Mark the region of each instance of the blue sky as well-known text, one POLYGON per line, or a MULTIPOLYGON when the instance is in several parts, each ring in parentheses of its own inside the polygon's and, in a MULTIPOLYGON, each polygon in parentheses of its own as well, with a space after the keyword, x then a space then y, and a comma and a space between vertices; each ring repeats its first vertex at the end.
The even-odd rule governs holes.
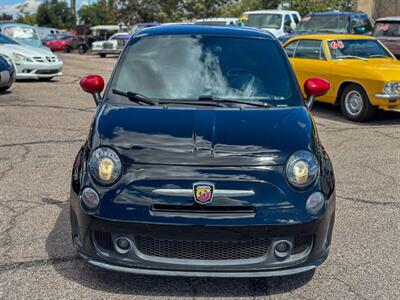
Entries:
MULTIPOLYGON (((14 14, 18 11, 17 6, 21 4, 27 3, 27 10, 32 13, 36 10, 39 5, 43 0, 0 0, 0 13, 3 12, 14 14)), ((97 0, 77 0, 77 8, 79 8, 80 7, 82 3, 92 3, 97 0)), ((65 0, 68 2, 69 4, 69 0, 65 0)))

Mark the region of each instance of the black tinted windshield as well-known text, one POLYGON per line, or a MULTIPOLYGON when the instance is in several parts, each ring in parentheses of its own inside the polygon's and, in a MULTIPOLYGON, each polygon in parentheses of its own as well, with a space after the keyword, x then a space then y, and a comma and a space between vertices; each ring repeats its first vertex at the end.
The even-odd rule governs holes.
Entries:
POLYGON ((4 35, 0 34, 0 44, 17 44, 19 43, 14 40, 4 35))
POLYGON ((328 41, 331 55, 332 59, 336 59, 361 58, 367 58, 365 59, 374 58, 380 58, 384 57, 393 58, 390 54, 377 40, 361 39, 359 40, 351 39, 349 40, 338 40, 328 41))
POLYGON ((324 16, 305 16, 302 21, 299 25, 296 31, 302 33, 347 33, 349 29, 349 16, 329 15, 324 16))
POLYGON ((282 15, 280 14, 250 14, 243 18, 243 22, 245 26, 259 28, 281 29, 282 19, 282 15))
POLYGON ((400 21, 396 22, 380 22, 376 23, 374 31, 374 35, 380 37, 400 37, 400 21))
POLYGON ((287 60, 276 41, 260 39, 207 36, 155 36, 138 38, 131 40, 122 57, 112 83, 112 89, 135 92, 150 98, 174 100, 189 100, 198 99, 205 96, 216 98, 266 101, 274 105, 299 105, 301 99, 287 60))

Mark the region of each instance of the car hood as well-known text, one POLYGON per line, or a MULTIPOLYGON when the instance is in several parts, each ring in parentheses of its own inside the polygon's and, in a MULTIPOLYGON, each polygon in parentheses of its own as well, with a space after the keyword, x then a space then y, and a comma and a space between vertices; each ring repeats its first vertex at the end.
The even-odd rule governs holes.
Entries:
POLYGON ((283 35, 283 32, 281 30, 268 28, 261 28, 264 30, 269 32, 277 38, 283 35))
POLYGON ((12 52, 16 52, 22 54, 26 56, 34 57, 35 56, 40 56, 53 55, 53 53, 47 48, 41 47, 43 48, 29 46, 25 45, 9 44, 3 44, 1 45, 0 46, 0 51, 4 52, 6 54, 11 54, 12 52))
POLYGON ((356 72, 364 77, 368 77, 375 80, 391 81, 392 80, 400 80, 399 67, 400 69, 400 62, 397 60, 389 58, 373 58, 375 59, 363 60, 353 59, 337 61, 337 65, 343 68, 343 71, 351 69, 352 70, 359 70, 356 72))
POLYGON ((284 165, 292 153, 301 149, 314 150, 316 134, 314 123, 309 111, 304 107, 275 108, 267 109, 222 109, 170 108, 138 106, 118 106, 106 104, 101 109, 93 128, 90 147, 107 146, 111 147, 119 153, 124 164, 130 164, 134 163, 147 164, 219 166, 253 166, 284 165))

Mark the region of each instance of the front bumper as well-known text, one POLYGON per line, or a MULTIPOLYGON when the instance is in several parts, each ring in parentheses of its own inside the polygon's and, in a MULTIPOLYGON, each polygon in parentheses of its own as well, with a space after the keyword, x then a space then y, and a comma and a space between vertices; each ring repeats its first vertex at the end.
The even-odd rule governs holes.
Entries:
MULTIPOLYGON (((224 277, 262 277, 288 275, 304 272, 313 269, 324 261, 328 255, 334 221, 335 203, 334 193, 328 201, 325 213, 318 219, 302 224, 265 225, 215 226, 202 225, 145 223, 113 221, 87 215, 83 213, 77 201, 71 201, 71 213, 72 235, 74 243, 81 257, 92 265, 110 270, 132 273, 145 274, 179 276, 224 277), (233 252, 245 245, 261 239, 268 239, 268 245, 265 253, 251 257, 228 259, 216 259, 210 260, 204 259, 204 253, 195 253, 199 259, 193 258, 192 252, 188 254, 190 258, 181 256, 177 259, 168 254, 188 255, 187 248, 196 251, 197 247, 204 250, 212 249, 211 257, 216 258, 215 251, 226 251, 230 245, 239 245, 231 248, 233 252), (278 241, 287 240, 292 243, 292 249, 295 249, 295 238, 301 236, 312 236, 310 243, 297 251, 292 251, 288 257, 282 260, 274 257, 274 247, 278 241), (130 253, 122 255, 115 251, 115 237, 126 236, 134 242, 130 253), (152 242, 143 246, 143 242, 138 242, 138 236, 145 236, 152 242), (169 243, 167 250, 163 249, 163 242, 169 243), (217 241, 223 243, 224 247, 215 246, 217 241), (212 246, 202 248, 204 243, 212 246), (98 232, 108 234, 98 236, 98 232)), ((255 251, 256 245, 250 251, 255 251)))
POLYGON ((93 52, 98 55, 103 54, 119 55, 121 53, 122 49, 105 49, 101 50, 94 50, 93 52))
POLYGON ((16 79, 28 79, 49 78, 63 75, 62 74, 62 69, 63 63, 59 61, 52 63, 38 63, 24 62, 14 63, 16 72, 16 79))

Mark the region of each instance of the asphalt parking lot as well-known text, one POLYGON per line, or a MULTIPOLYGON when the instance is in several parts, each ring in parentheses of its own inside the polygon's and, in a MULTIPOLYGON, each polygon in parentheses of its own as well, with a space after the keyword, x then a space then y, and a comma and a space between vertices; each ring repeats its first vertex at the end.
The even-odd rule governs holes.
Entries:
POLYGON ((326 262, 315 271, 296 276, 260 279, 210 279, 155 277, 113 273, 90 267, 78 258, 71 244, 68 205, 70 175, 73 159, 87 135, 95 107, 91 97, 80 90, 79 77, 89 73, 98 73, 108 78, 116 58, 101 59, 95 56, 63 55, 65 75, 50 82, 29 81, 17 82, 10 92, 0 95, 0 299, 87 298, 127 298, 131 299, 216 298, 242 299, 253 298, 290 299, 400 299, 400 242, 398 235, 400 228, 400 114, 380 112, 373 121, 361 124, 346 121, 338 110, 326 105, 317 104, 314 110, 321 140, 333 160, 336 177, 337 204, 336 221, 330 256, 326 262))

